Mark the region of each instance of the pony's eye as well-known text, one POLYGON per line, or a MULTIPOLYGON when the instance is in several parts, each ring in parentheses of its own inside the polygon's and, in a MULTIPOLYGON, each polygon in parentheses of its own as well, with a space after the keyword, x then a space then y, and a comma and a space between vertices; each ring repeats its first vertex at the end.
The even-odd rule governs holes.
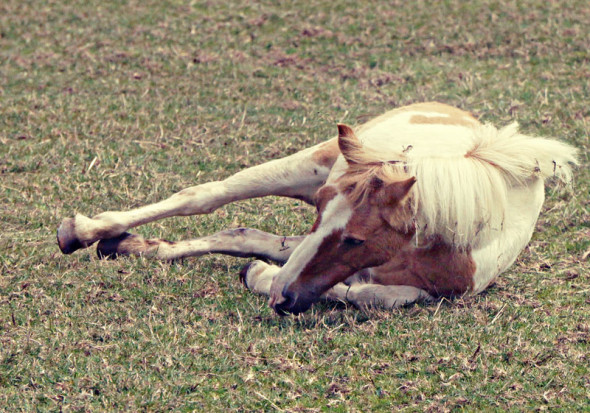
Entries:
POLYGON ((343 242, 345 245, 352 246, 358 246, 362 245, 365 241, 364 240, 348 236, 344 238, 343 242))

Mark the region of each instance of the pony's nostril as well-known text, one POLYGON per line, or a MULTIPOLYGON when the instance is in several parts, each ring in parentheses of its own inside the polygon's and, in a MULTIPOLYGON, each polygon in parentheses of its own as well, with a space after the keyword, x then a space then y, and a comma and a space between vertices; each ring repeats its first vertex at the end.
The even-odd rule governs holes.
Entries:
POLYGON ((282 297, 283 295, 284 300, 281 304, 282 307, 287 309, 293 305, 295 303, 296 299, 296 295, 294 292, 290 291, 286 288, 284 288, 282 292, 282 297))
POLYGON ((297 294, 290 291, 286 288, 284 288, 281 294, 282 297, 273 305, 274 310, 280 315, 283 316, 288 313, 292 312, 291 309, 295 303, 297 298, 297 294))
POLYGON ((314 300, 308 297, 300 295, 295 289, 295 291, 284 288, 281 295, 280 301, 274 303, 273 307, 277 314, 283 316, 289 314, 298 315, 306 311, 310 307, 314 300))

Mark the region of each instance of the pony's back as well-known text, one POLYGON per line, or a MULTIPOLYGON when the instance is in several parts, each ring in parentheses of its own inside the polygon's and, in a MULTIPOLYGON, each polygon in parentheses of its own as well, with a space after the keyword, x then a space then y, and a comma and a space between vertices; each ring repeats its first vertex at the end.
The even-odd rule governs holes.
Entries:
POLYGON ((474 247, 488 241, 493 234, 503 228, 510 191, 520 187, 525 189, 538 180, 554 176, 565 183, 571 179, 571 165, 576 163, 576 148, 558 141, 519 134, 516 122, 499 130, 490 124, 483 125, 466 112, 439 103, 427 103, 414 105, 386 113, 359 128, 358 134, 365 147, 380 161, 402 160, 407 173, 417 178, 413 199, 418 230, 421 236, 440 235, 448 242, 460 247, 474 247))

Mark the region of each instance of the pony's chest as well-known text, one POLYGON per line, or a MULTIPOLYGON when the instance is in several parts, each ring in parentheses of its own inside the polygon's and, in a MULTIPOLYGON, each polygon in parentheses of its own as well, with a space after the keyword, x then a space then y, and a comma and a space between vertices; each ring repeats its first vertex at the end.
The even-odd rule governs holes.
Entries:
POLYGON ((427 248, 419 248, 403 252, 384 265, 370 269, 373 282, 384 285, 407 285, 422 289, 434 297, 443 296, 455 296, 464 294, 473 290, 474 284, 474 275, 476 271, 476 265, 470 253, 458 251, 441 242, 436 242, 427 248))

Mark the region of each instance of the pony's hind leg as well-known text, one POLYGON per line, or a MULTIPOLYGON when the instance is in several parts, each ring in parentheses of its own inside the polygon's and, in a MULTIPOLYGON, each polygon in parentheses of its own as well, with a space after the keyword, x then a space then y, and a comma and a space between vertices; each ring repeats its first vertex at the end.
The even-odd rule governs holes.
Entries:
POLYGON ((267 233, 259 230, 247 228, 239 228, 219 232, 212 235, 192 240, 173 242, 160 239, 145 239, 138 235, 126 233, 122 234, 118 237, 99 241, 97 248, 98 257, 114 258, 119 255, 145 255, 163 260, 172 260, 181 258, 199 256, 211 253, 219 253, 232 256, 243 257, 253 257, 271 260, 280 263, 286 262, 294 249, 306 236, 280 236, 267 233))
POLYGON ((210 182, 185 189, 160 202, 128 211, 114 211, 104 212, 91 218, 79 214, 72 218, 65 219, 59 228, 57 234, 58 245, 63 253, 69 254, 80 248, 84 248, 99 240, 119 237, 129 229, 150 222, 172 216, 184 216, 209 213, 223 205, 234 201, 270 195, 293 197, 312 203, 314 194, 325 181, 339 153, 336 140, 332 140, 307 149, 290 156, 246 169, 222 181, 210 182))

